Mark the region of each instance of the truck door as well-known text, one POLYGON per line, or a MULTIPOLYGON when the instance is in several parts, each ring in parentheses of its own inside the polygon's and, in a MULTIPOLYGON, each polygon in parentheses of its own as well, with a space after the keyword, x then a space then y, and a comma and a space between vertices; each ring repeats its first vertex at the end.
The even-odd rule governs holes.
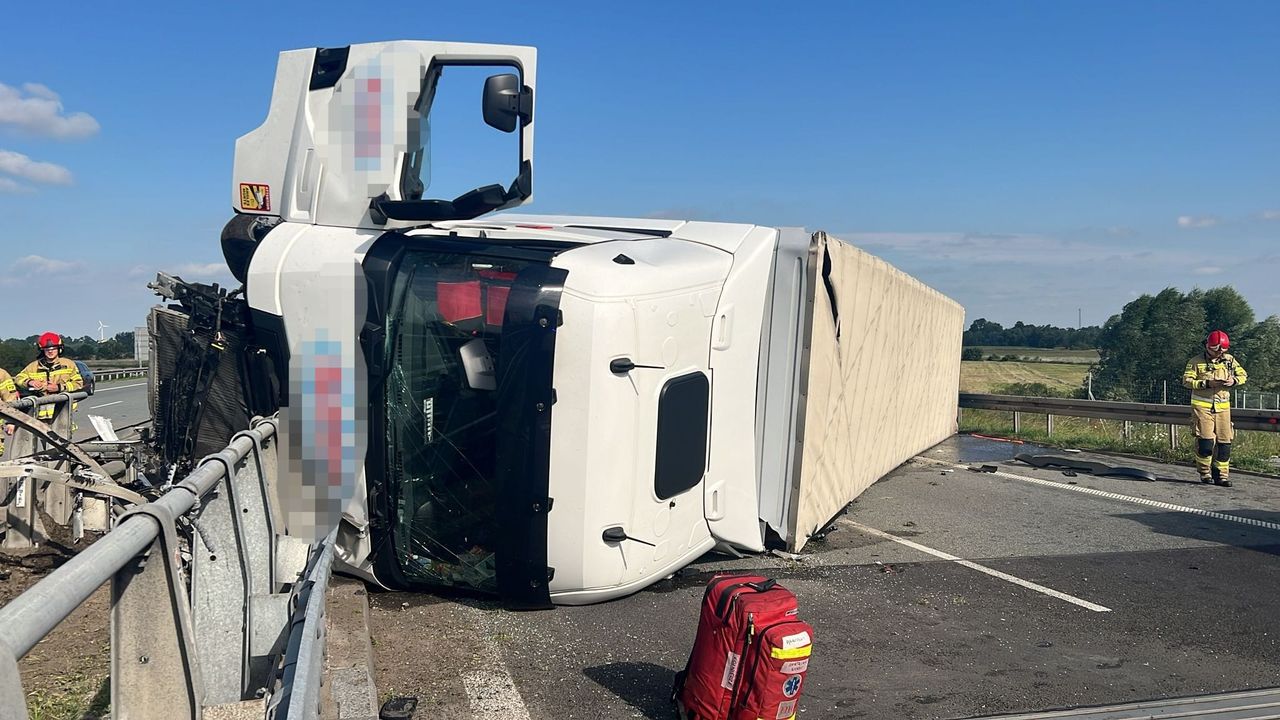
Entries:
POLYGON ((635 308, 638 337, 649 340, 641 344, 657 351, 657 362, 648 362, 664 369, 637 368, 629 373, 637 388, 640 458, 653 466, 647 474, 649 482, 637 482, 633 521, 636 535, 653 543, 651 564, 660 566, 682 555, 704 548, 710 536, 704 514, 703 483, 707 458, 711 380, 707 348, 712 318, 703 316, 695 295, 682 294, 637 301, 635 308))

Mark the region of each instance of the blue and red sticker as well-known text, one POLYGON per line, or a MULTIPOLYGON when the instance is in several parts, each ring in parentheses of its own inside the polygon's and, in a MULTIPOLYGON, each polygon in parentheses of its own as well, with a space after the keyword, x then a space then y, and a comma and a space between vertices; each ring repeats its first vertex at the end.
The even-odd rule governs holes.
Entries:
POLYGON ((782 688, 784 696, 788 698, 793 698, 799 693, 802 681, 802 675, 792 675, 784 682, 782 688))

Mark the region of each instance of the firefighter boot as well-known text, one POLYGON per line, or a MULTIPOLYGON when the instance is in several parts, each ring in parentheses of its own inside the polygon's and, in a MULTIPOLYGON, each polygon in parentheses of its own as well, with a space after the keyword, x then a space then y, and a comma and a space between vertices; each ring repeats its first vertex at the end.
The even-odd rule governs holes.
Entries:
POLYGON ((1218 443, 1215 452, 1215 456, 1212 471, 1215 486, 1231 487, 1232 485, 1228 478, 1230 465, 1229 460, 1231 445, 1230 443, 1218 443))

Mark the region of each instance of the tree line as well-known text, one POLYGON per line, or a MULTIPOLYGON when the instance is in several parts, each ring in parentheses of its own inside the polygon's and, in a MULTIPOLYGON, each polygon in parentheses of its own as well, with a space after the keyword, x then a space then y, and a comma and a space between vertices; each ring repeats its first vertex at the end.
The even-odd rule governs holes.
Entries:
MULTIPOLYGON (((1230 351, 1250 373, 1246 391, 1280 392, 1280 315, 1257 321, 1252 307, 1233 287, 1225 286, 1206 290, 1197 288, 1185 293, 1171 286, 1156 294, 1145 294, 1127 304, 1103 325, 1076 330, 1016 323, 1011 329, 985 319, 975 320, 964 334, 964 346, 995 345, 1047 348, 1097 348, 1100 360, 1091 368, 1092 390, 1095 399, 1147 402, 1185 402, 1187 393, 1181 386, 1181 377, 1187 361, 1202 352, 1205 339, 1211 330, 1224 330, 1231 338, 1230 351)), ((1051 395, 1055 392, 1037 383, 1021 387, 1008 386, 1000 391, 1012 394, 1051 395)), ((975 347, 966 347, 961 359, 981 359, 983 353, 975 347)), ((1072 394, 1085 398, 1089 391, 1083 387, 1072 394)))
MULTIPOLYGON (((60 334, 64 345, 63 355, 71 359, 85 361, 132 358, 134 354, 134 332, 129 331, 116 334, 102 342, 90 336, 73 338, 60 334)), ((24 339, 12 338, 0 341, 0 366, 14 375, 37 357, 36 341, 39 335, 32 335, 24 339)))
POLYGON ((1280 392, 1280 317, 1272 316, 1256 322, 1254 311, 1245 299, 1231 286, 1206 290, 1195 289, 1186 293, 1170 287, 1155 295, 1144 295, 1125 305, 1121 313, 1111 317, 1103 327, 1098 346, 1100 360, 1094 374, 1094 385, 1102 391, 1099 399, 1150 401, 1143 394, 1145 388, 1166 382, 1184 395, 1179 382, 1188 359, 1203 352, 1205 339, 1211 330, 1224 330, 1231 338, 1230 352, 1249 372, 1249 380, 1244 389, 1255 391, 1280 392))
POLYGON ((972 322, 969 329, 963 333, 963 346, 1008 346, 1040 348, 1092 349, 1097 347, 1101 329, 1098 325, 1081 328, 1063 328, 1050 325, 1031 325, 1018 321, 1012 327, 1006 328, 999 323, 980 318, 972 322))

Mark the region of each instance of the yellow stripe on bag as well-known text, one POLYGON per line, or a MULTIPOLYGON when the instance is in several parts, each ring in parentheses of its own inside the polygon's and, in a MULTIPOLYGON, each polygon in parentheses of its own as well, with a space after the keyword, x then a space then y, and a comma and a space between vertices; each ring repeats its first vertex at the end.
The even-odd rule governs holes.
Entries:
POLYGON ((782 648, 773 648, 771 651, 771 657, 777 659, 791 659, 809 657, 811 653, 812 645, 808 645, 801 647, 788 649, 782 648))

